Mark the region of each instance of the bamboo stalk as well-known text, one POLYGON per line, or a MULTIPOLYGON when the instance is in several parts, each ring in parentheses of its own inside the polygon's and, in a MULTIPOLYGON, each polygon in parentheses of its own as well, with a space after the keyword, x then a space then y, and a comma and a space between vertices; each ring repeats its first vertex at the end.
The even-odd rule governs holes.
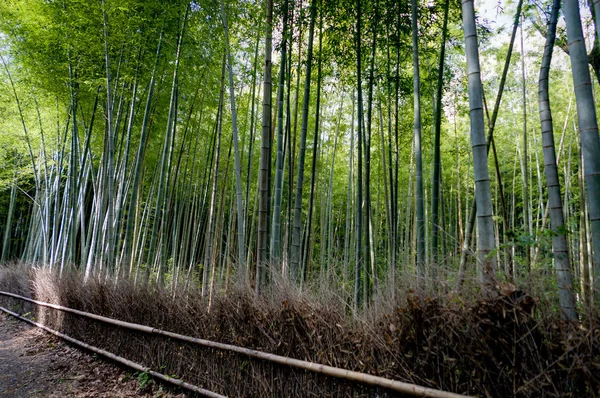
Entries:
MULTIPOLYGON (((238 353, 246 356, 329 376, 388 389, 413 396, 437 398, 463 398, 468 396, 437 390, 399 381, 325 365, 277 355, 242 347, 192 337, 147 326, 118 320, 54 304, 39 301, 8 292, 0 291, 0 295, 23 300, 37 305, 70 313, 128 329, 146 333, 159 335, 211 348, 238 353)), ((26 320, 31 323, 44 329, 49 330, 42 325, 26 320)), ((0 307, 4 311, 23 319, 25 319, 0 307)))
POLYGON ((17 185, 17 175, 16 171, 15 171, 11 185, 10 201, 9 203, 8 214, 4 234, 0 262, 5 263, 10 257, 9 252, 11 233, 12 235, 12 224, 14 216, 15 210, 16 195, 17 185))
POLYGON ((232 134, 234 146, 235 175, 236 177, 236 201, 238 221, 238 253, 237 266, 244 270, 245 265, 245 256, 244 219, 245 215, 242 202, 241 168, 240 159, 240 153, 238 141, 237 112, 234 91, 233 68, 233 58, 230 51, 229 34, 227 19, 227 15, 223 1, 219 2, 224 31, 227 60, 227 65, 229 80, 229 88, 231 107, 232 134))

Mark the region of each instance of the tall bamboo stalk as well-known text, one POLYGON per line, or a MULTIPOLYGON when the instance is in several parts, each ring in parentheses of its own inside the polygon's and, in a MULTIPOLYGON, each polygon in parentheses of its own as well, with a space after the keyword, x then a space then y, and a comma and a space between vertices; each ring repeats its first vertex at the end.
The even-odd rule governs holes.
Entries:
POLYGON ((219 0, 225 36, 225 43, 227 58, 227 62, 229 81, 229 89, 231 106, 232 120, 232 132, 234 147, 234 170, 236 177, 236 202, 238 221, 238 267, 245 268, 245 241, 244 236, 245 232, 244 227, 244 213, 242 197, 241 172, 241 166, 238 139, 237 115, 234 92, 233 73, 233 59, 231 55, 230 47, 229 32, 227 20, 227 15, 223 4, 223 0, 219 0))
POLYGON ((440 228, 439 227, 439 198, 441 187, 441 153, 440 149, 441 133, 441 124, 442 102, 445 55, 448 20, 449 8, 449 0, 445 0, 442 34, 438 67, 438 73, 434 122, 435 135, 434 140, 434 153, 432 187, 432 239, 431 243, 432 261, 432 276, 435 281, 439 259, 438 254, 438 244, 440 228))
POLYGON ((309 203, 308 220, 305 244, 307 254, 302 257, 302 269, 303 279, 306 281, 311 261, 310 250, 307 249, 313 245, 311 240, 314 204, 315 188, 317 180, 317 174, 316 170, 319 151, 319 139, 321 118, 321 100, 322 78, 322 64, 323 56, 322 52, 323 24, 323 18, 322 11, 319 12, 319 56, 317 64, 317 83, 314 136, 313 140, 310 188, 309 203))
POLYGON ((300 143, 300 147, 298 163, 298 175, 296 181, 296 190, 294 202, 292 241, 290 266, 291 280, 297 283, 299 276, 301 257, 302 204, 302 197, 304 178, 304 171, 306 151, 306 139, 308 127, 308 116, 310 97, 311 74, 312 68, 313 48, 315 24, 317 10, 316 3, 317 0, 311 0, 310 11, 310 22, 307 55, 307 61, 304 91, 300 143))
MULTIPOLYGON (((284 145, 284 123, 283 119, 284 107, 284 85, 288 80, 288 88, 290 79, 285 74, 287 62, 288 22, 288 1, 284 0, 283 7, 283 29, 282 33, 283 39, 281 45, 281 57, 279 71, 279 83, 277 103, 277 143, 275 187, 275 194, 273 210, 273 216, 271 238, 271 257, 275 263, 282 260, 281 243, 281 208, 283 185, 284 157, 283 159, 284 145)), ((289 100, 289 88, 288 90, 288 102, 289 100)), ((289 118, 289 111, 286 116, 289 118)))
POLYGON ((488 146, 486 142, 483 112, 482 90, 476 25, 475 18, 474 5, 472 0, 463 0, 462 5, 464 35, 465 39, 465 49, 467 60, 467 68, 469 87, 469 97, 472 147, 473 151, 474 171, 476 190, 475 194, 477 206, 478 250, 479 254, 478 258, 481 265, 483 289, 485 294, 491 295, 495 285, 495 272, 496 264, 495 257, 491 255, 495 247, 490 183, 488 169, 487 154, 488 146))
POLYGON ((577 320, 576 304, 574 295, 569 254, 564 227, 564 219, 554 142, 553 128, 548 89, 549 83, 549 74, 556 35, 556 28, 561 0, 554 0, 549 21, 544 52, 540 69, 538 99, 542 131, 543 148, 551 221, 554 232, 552 240, 555 266, 559 292, 559 298, 564 318, 572 320, 577 320))
POLYGON ((596 305, 600 307, 600 155, 600 140, 596 112, 591 83, 591 79, 588 66, 588 60, 582 28, 578 2, 574 0, 564 0, 564 7, 565 20, 567 27, 567 37, 569 44, 569 54, 571 62, 573 81, 577 106, 579 135, 583 154, 585 178, 589 208, 589 214, 591 229, 593 258, 594 294, 596 305))
MULTIPOLYGON (((503 71, 498 90, 494 107, 488 128, 486 156, 489 151, 493 137, 494 130, 505 85, 515 40, 522 8, 523 0, 519 0, 514 19, 513 28, 503 71)), ((470 209, 468 221, 465 231, 465 236, 461 253, 461 257, 459 269, 459 274, 457 278, 457 287, 460 289, 464 280, 464 276, 466 267, 467 255, 470 246, 471 238, 477 216, 477 198, 474 198, 470 209)), ((481 80, 479 74, 479 64, 477 60, 476 71, 477 77, 471 78, 479 82, 479 87, 481 87, 481 80)), ((473 34, 475 49, 477 51, 477 42, 476 31, 473 31, 468 34, 473 34)), ((484 91, 480 88, 480 101, 483 102, 482 96, 484 91)), ((469 66, 469 60, 467 60, 468 65, 468 69, 476 66, 469 66)), ((467 8, 472 8, 472 2, 467 8)), ((469 72, 469 80, 472 76, 469 72)), ((467 34, 465 30, 465 40, 467 34)), ((474 27, 469 28, 474 30, 474 27)))
POLYGON ((417 272, 420 278, 425 277, 425 266, 426 262, 425 243, 424 207, 423 190, 422 164, 421 123, 421 104, 420 93, 421 87, 419 65, 418 32, 418 0, 411 0, 412 15, 411 13, 412 35, 413 75, 413 96, 414 100, 413 111, 413 134, 415 157, 415 179, 416 217, 416 233, 417 239, 416 258, 417 272))
POLYGON ((358 119, 357 137, 358 147, 357 194, 357 200, 356 204, 357 208, 356 255, 355 270, 355 283, 353 310, 355 317, 362 304, 362 299, 361 278, 364 266, 362 249, 363 213, 363 175, 362 159, 363 153, 363 143, 362 136, 364 115, 363 108, 361 53, 361 21, 362 17, 361 10, 361 0, 356 0, 357 9, 356 28, 356 40, 357 66, 356 66, 358 119))
POLYGON ((268 242, 269 236, 268 225, 269 205, 270 207, 269 195, 271 175, 270 171, 272 139, 271 132, 271 121, 272 81, 271 81, 272 36, 273 0, 266 0, 266 30, 263 90, 262 127, 260 164, 259 177, 259 208, 258 227, 257 248, 256 275, 255 292, 258 294, 267 277, 266 273, 267 263, 269 259, 268 252, 268 242))

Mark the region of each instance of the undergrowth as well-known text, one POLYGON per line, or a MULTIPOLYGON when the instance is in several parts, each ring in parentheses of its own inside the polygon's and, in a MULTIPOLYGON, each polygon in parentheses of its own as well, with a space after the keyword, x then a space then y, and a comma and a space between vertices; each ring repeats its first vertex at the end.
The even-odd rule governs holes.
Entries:
MULTIPOLYGON (((47 271, 12 267, 0 269, 0 288, 76 309, 205 339, 227 343, 458 393, 488 397, 600 397, 600 332, 598 326, 599 314, 586 314, 580 323, 565 322, 549 305, 533 305, 533 300, 516 301, 505 295, 492 300, 468 300, 456 294, 426 293, 408 290, 396 293, 397 301, 382 301, 355 317, 335 298, 298 293, 295 289, 278 288, 267 296, 255 297, 250 289, 230 289, 228 294, 213 297, 210 312, 206 300, 198 290, 176 291, 137 287, 127 280, 116 283, 97 278, 84 284, 80 275, 72 273, 62 277, 47 271)), ((229 396, 397 396, 389 392, 292 369, 234 354, 138 333, 52 310, 38 308, 36 317, 44 323, 73 337, 156 369, 161 369, 186 381, 229 396)), ((12 300, 0 295, 3 305, 12 300)))

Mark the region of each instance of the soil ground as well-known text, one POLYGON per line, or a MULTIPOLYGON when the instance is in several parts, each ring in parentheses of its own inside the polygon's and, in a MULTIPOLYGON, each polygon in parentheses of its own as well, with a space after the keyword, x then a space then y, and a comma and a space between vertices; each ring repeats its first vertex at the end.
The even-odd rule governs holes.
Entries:
POLYGON ((0 312, 0 398, 38 397, 156 397, 186 397, 182 392, 179 395, 152 381, 143 375, 139 375, 108 362, 98 357, 68 345, 56 337, 0 312))

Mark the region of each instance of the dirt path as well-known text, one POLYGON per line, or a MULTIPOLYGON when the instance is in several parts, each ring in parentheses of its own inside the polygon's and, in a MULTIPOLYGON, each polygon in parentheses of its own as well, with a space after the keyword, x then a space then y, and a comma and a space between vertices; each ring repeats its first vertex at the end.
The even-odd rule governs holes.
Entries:
POLYGON ((162 386, 152 382, 140 383, 149 380, 143 375, 139 377, 135 374, 64 343, 54 336, 1 313, 0 318, 0 398, 38 397, 180 397, 184 397, 184 394, 177 395, 164 391, 162 386))

